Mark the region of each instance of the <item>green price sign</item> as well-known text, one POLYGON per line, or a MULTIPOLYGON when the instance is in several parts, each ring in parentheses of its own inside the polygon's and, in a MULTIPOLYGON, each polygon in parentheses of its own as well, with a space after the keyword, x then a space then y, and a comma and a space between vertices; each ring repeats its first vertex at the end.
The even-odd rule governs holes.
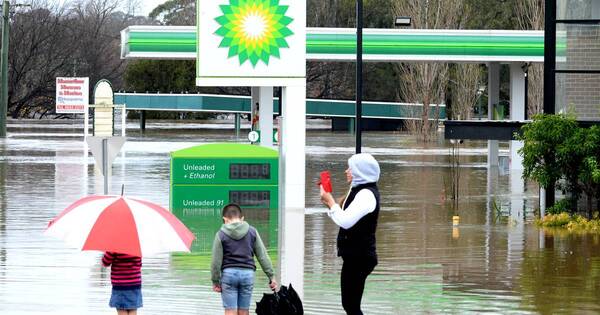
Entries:
POLYGON ((171 180, 170 209, 197 237, 192 246, 192 251, 196 253, 210 252, 215 235, 222 223, 221 211, 226 204, 233 203, 240 205, 246 221, 257 228, 268 247, 276 249, 278 224, 278 154, 275 150, 254 145, 242 144, 209 144, 186 149, 171 153, 171 180))

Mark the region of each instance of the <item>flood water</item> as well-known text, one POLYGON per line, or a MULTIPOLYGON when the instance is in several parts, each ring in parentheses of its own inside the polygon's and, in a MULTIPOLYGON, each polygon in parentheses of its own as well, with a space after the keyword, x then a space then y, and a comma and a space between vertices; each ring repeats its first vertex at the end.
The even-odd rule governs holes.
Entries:
MULTIPOLYGON (((383 174, 380 183, 382 202, 378 232, 379 264, 368 280, 362 306, 366 314, 461 314, 465 313, 540 314, 592 314, 600 312, 600 235, 575 235, 539 230, 532 224, 538 202, 538 191, 535 185, 519 182, 520 174, 507 168, 508 145, 501 145, 501 167, 490 170, 486 167, 486 142, 467 142, 461 149, 460 194, 457 208, 451 201, 449 149, 443 140, 425 145, 415 142, 409 135, 389 132, 366 132, 363 139, 364 152, 370 152, 379 160, 383 174), (460 215, 460 226, 452 227, 452 215, 460 215)), ((48 221, 76 199, 89 194, 102 194, 102 179, 83 143, 81 124, 68 122, 10 121, 8 139, 0 139, 0 314, 113 314, 108 304, 110 293, 110 273, 99 266, 100 253, 70 250, 61 241, 42 236, 48 221)), ((348 157, 354 152, 352 135, 315 129, 307 133, 307 165, 305 265, 305 308, 307 314, 342 314, 339 290, 340 259, 335 256, 336 227, 329 219, 319 201, 317 187, 313 184, 322 169, 332 170, 334 188, 339 196, 345 189, 343 172, 348 157)), ((169 152, 203 143, 242 141, 236 138, 229 122, 216 125, 159 123, 149 123, 146 135, 141 135, 132 122, 124 149, 114 162, 111 191, 118 192, 123 183, 127 195, 141 197, 165 206, 169 205, 169 152)), ((164 255, 144 260, 143 277, 144 306, 138 314, 218 314, 222 313, 220 297, 211 290, 209 258, 184 255, 164 255)), ((265 275, 257 273, 254 302, 267 290, 265 275)))

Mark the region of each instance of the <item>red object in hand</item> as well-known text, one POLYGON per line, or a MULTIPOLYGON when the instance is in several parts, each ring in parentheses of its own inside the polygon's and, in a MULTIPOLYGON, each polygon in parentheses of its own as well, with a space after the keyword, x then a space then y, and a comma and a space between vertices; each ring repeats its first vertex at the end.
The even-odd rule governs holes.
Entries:
POLYGON ((330 176, 330 172, 328 171, 324 171, 320 173, 320 179, 319 183, 327 193, 331 193, 332 192, 332 188, 330 176))

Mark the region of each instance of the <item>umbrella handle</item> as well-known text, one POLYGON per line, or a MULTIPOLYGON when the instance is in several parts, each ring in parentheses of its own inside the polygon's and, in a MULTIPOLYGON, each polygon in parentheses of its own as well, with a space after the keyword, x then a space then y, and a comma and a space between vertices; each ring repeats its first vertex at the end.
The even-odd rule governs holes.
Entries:
POLYGON ((273 281, 271 280, 269 280, 268 285, 270 288, 272 292, 276 293, 277 291, 277 287, 273 288, 270 287, 270 285, 271 285, 273 281))
POLYGON ((122 184, 121 195, 122 197, 124 193, 124 184, 122 184))

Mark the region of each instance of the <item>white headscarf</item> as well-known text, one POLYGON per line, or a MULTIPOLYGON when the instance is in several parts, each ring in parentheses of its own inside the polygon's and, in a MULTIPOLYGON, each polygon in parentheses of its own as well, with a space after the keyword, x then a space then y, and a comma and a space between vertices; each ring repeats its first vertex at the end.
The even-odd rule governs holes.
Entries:
POLYGON ((350 186, 355 187, 362 184, 377 182, 380 176, 380 168, 378 163, 373 156, 367 153, 361 153, 354 155, 348 159, 348 164, 351 171, 352 177, 352 182, 350 186))

